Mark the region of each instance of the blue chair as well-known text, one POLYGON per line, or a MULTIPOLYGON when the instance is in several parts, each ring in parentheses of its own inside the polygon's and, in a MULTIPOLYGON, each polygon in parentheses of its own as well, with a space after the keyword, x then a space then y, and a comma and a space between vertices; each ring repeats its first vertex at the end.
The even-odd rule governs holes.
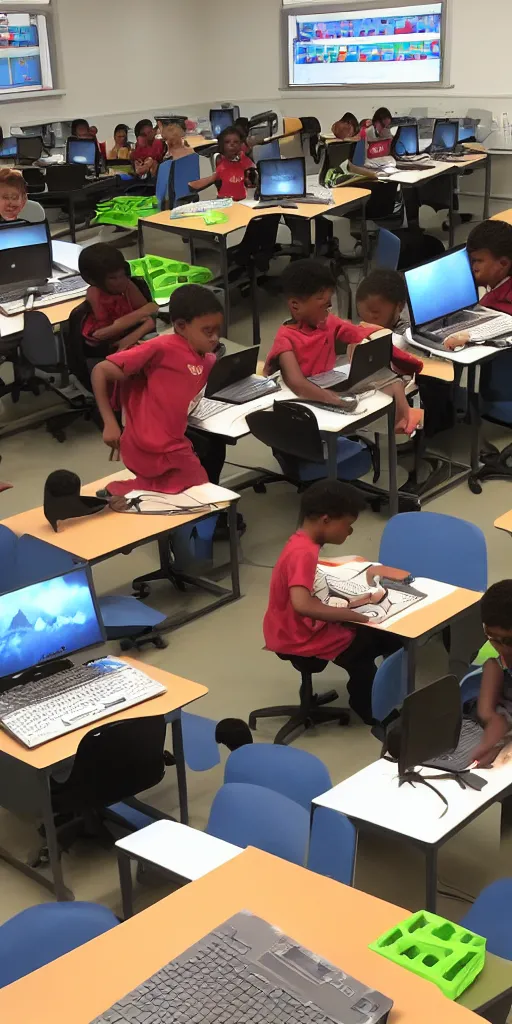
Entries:
POLYGON ((377 245, 374 253, 372 262, 374 267, 380 269, 385 269, 396 270, 399 262, 401 246, 400 238, 387 229, 380 227, 377 241, 377 245))
POLYGON ((220 763, 220 752, 215 736, 217 721, 202 716, 181 711, 181 717, 184 753, 185 760, 188 768, 194 771, 206 771, 220 763))
POLYGON ((512 878, 503 878, 493 882, 481 892, 468 912, 460 921, 460 925, 486 938, 486 945, 487 951, 504 959, 512 960, 512 878))
POLYGON ((39 904, 24 910, 0 926, 0 988, 10 984, 118 925, 119 921, 108 908, 92 903, 84 902, 60 902, 39 904))
MULTIPOLYGON (((482 365, 481 369, 479 390, 480 394, 480 411, 483 419, 507 428, 512 429, 512 363, 509 350, 499 354, 488 363, 482 365)), ((512 479, 512 444, 507 444, 501 451, 495 446, 485 441, 485 446, 480 454, 481 465, 477 472, 471 475, 468 482, 471 492, 478 494, 482 491, 481 483, 488 479, 512 479)))
POLYGON ((372 716, 378 722, 383 723, 391 712, 401 706, 406 695, 406 678, 404 664, 405 654, 404 650, 398 650, 383 661, 378 669, 373 682, 371 698, 372 706, 372 716))
POLYGON ((365 143, 363 139, 360 139, 357 143, 351 161, 355 166, 359 167, 363 167, 365 163, 365 143))
POLYGON ((451 585, 483 592, 487 587, 487 553, 485 537, 481 529, 474 524, 452 516, 428 512, 397 514, 387 522, 382 535, 379 552, 379 562, 406 570, 416 577, 426 577, 451 585))
POLYGON ((248 783, 264 787, 281 794, 294 801, 309 811, 313 799, 331 788, 332 784, 328 770, 319 758, 308 752, 294 747, 263 743, 244 745, 232 752, 228 758, 225 766, 224 783, 248 783))
POLYGON ((347 885, 353 885, 355 864, 357 834, 354 826, 348 818, 336 811, 323 807, 316 807, 313 814, 309 851, 307 866, 309 870, 326 876, 347 885))
POLYGON ((310 815, 303 807, 286 797, 260 786, 238 783, 223 785, 214 798, 206 830, 208 834, 242 847, 253 846, 290 862, 304 865, 309 839, 310 815))
POLYGON ((253 148, 253 159, 255 164, 263 160, 275 160, 281 158, 279 143, 279 140, 275 140, 261 145, 255 145, 253 148))
POLYGON ((170 161, 172 165, 169 178, 168 196, 170 208, 174 208, 181 200, 197 194, 190 189, 189 182, 198 180, 200 177, 200 164, 199 157, 195 152, 189 155, 170 161))
POLYGON ((169 181, 171 169, 173 162, 172 160, 166 160, 159 164, 156 180, 155 191, 158 204, 160 210, 163 210, 169 200, 169 181))

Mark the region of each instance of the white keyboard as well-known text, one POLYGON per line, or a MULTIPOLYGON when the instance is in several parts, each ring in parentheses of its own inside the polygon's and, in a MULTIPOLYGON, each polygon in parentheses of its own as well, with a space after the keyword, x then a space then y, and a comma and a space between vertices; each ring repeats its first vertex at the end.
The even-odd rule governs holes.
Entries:
POLYGON ((190 418, 200 421, 204 421, 210 417, 226 410, 229 406, 229 404, 203 397, 198 404, 190 414, 190 418))
POLYGON ((47 678, 15 687, 0 696, 0 721, 5 728, 26 746, 31 748, 132 706, 165 692, 165 687, 138 670, 114 658, 105 658, 89 664, 54 674, 47 678))
MULTIPOLYGON (((88 286, 79 275, 68 278, 64 278, 52 284, 51 291, 34 297, 32 308, 37 309, 77 298, 84 297, 88 286)), ((6 315, 16 315, 25 311, 27 296, 25 295, 19 298, 2 302, 0 297, 0 307, 6 315)))
POLYGON ((464 331, 470 332, 470 338, 472 342, 489 340, 512 333, 512 316, 505 314, 497 316, 475 314, 461 321, 439 329, 433 332, 435 339, 443 340, 454 334, 464 331))
POLYGON ((307 193, 314 196, 318 199, 322 200, 330 204, 334 202, 332 190, 325 186, 319 184, 315 184, 307 187, 307 193))
POLYGON ((194 215, 200 216, 212 210, 220 210, 232 206, 233 202, 233 198, 223 198, 215 200, 205 200, 200 202, 184 204, 174 208, 170 212, 171 219, 177 219, 183 217, 194 215))

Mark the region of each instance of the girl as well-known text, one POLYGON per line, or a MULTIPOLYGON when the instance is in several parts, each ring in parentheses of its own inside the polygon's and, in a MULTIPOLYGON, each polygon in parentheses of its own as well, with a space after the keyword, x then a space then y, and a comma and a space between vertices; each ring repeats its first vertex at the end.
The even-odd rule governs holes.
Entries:
POLYGON ((0 168, 0 222, 10 222, 18 220, 34 223, 39 223, 45 221, 45 213, 43 208, 39 203, 27 199, 26 185, 22 173, 10 167, 0 168))
POLYGON ((243 145, 241 137, 237 129, 232 126, 223 130, 218 137, 218 145, 220 158, 212 175, 189 183, 191 188, 200 190, 212 184, 216 184, 219 198, 232 198, 235 202, 245 199, 247 194, 246 189, 255 186, 255 177, 254 162, 243 152, 243 145))
POLYGON ((90 309, 82 326, 82 334, 85 340, 86 356, 94 359, 103 358, 113 351, 122 351, 136 344, 147 334, 155 330, 155 314, 159 311, 156 303, 147 301, 135 282, 127 275, 127 265, 122 253, 111 245, 104 243, 98 243, 83 248, 79 256, 78 268, 81 275, 89 286, 86 296, 90 309))
POLYGON ((107 153, 107 159, 129 159, 131 151, 131 146, 128 141, 128 126, 125 124, 117 124, 114 130, 114 145, 107 153))

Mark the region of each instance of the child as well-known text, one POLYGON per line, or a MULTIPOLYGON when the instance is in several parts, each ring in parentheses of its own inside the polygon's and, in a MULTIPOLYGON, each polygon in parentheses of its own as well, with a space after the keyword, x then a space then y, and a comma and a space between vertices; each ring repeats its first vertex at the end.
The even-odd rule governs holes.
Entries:
POLYGON ((45 211, 37 201, 27 199, 26 183, 21 172, 11 167, 1 167, 0 172, 0 223, 20 220, 31 223, 39 223, 45 221, 45 211))
POLYGON ((399 334, 404 334, 410 324, 409 320, 404 312, 406 305, 407 296, 404 278, 398 271, 385 269, 375 269, 360 284, 356 293, 356 302, 358 314, 363 323, 375 324, 399 334))
POLYGON ((331 128, 331 131, 337 139, 344 140, 352 138, 359 135, 359 123, 353 114, 347 111, 338 121, 334 122, 331 128))
POLYGON ((221 157, 212 175, 189 183, 191 188, 199 190, 215 183, 219 198, 232 198, 235 202, 245 199, 247 194, 246 189, 255 183, 254 163, 242 150, 242 139, 237 129, 232 126, 223 130, 218 137, 218 146, 221 157))
POLYGON ((394 157, 392 153, 393 139, 390 128, 392 116, 388 108, 382 107, 376 110, 373 116, 371 127, 361 129, 361 135, 365 143, 365 166, 377 172, 395 163, 394 157))
POLYGON ((219 301, 211 291, 199 285, 185 285, 174 291, 169 303, 169 310, 175 333, 160 336, 141 345, 115 353, 95 367, 92 374, 93 389, 104 425, 103 436, 105 444, 115 450, 119 449, 124 463, 135 475, 136 480, 116 481, 108 486, 111 494, 124 494, 133 489, 175 493, 208 480, 208 476, 186 435, 188 413, 204 387, 215 360, 214 351, 217 346, 223 322, 223 310, 219 301), (120 382, 125 425, 122 433, 110 403, 109 388, 120 382))
POLYGON ((71 135, 73 138, 86 139, 96 139, 97 133, 97 128, 94 126, 90 126, 87 120, 80 118, 71 121, 71 135))
POLYGON ((190 155, 192 151, 185 140, 185 132, 182 119, 178 118, 168 118, 165 119, 157 118, 157 125, 166 148, 163 160, 174 159, 178 159, 184 156, 190 155))
POLYGON ((131 152, 131 146, 128 140, 128 126, 123 123, 116 125, 114 132, 114 145, 111 149, 107 151, 107 159, 111 160, 118 159, 129 159, 131 152))
POLYGON ((166 147, 162 139, 156 139, 156 131, 150 119, 142 119, 135 126, 134 130, 137 140, 135 148, 131 152, 130 157, 134 164, 135 173, 139 178, 148 175, 155 178, 158 167, 164 156, 166 147))
POLYGON ((78 262, 78 270, 89 287, 85 297, 91 308, 83 323, 82 334, 86 341, 86 354, 93 358, 103 358, 111 352, 125 350, 136 344, 147 334, 155 330, 155 316, 158 311, 157 304, 146 300, 136 283, 127 275, 127 265, 123 255, 117 248, 105 243, 98 243, 82 248, 78 262))
MULTIPOLYGON (((264 372, 268 375, 280 369, 286 385, 300 398, 324 402, 331 405, 341 405, 340 397, 334 392, 320 387, 306 378, 335 368, 337 349, 343 353, 343 347, 358 344, 379 328, 371 325, 356 326, 333 315, 330 311, 335 282, 329 269, 317 260, 309 259, 290 263, 282 274, 281 282, 292 318, 279 329, 266 361, 264 372)), ((412 434, 422 421, 422 412, 408 405, 402 382, 397 381, 382 389, 388 394, 392 394, 396 404, 396 431, 412 434)), ((393 360, 401 371, 412 375, 423 367, 421 361, 393 347, 393 360)))
POLYGON ((504 580, 491 586, 482 597, 481 610, 484 632, 498 653, 498 658, 491 658, 484 664, 476 714, 484 728, 484 734, 480 743, 474 754, 474 759, 478 762, 484 763, 489 761, 512 728, 512 580, 504 580))
MULTIPOLYGON (((468 237, 466 245, 476 283, 480 287, 485 287, 487 290, 480 300, 480 305, 512 315, 512 226, 503 221, 488 220, 474 227, 468 237)), ((450 336, 444 343, 445 348, 454 349, 471 341, 471 329, 450 336)))
POLYGON ((312 594, 321 546, 325 544, 342 544, 353 532, 352 528, 365 504, 358 491, 349 485, 326 480, 314 484, 305 491, 301 501, 300 528, 287 542, 272 572, 268 607, 264 618, 263 629, 266 647, 281 654, 315 657, 334 662, 347 671, 349 676, 348 688, 350 707, 368 724, 372 724, 371 691, 376 670, 375 659, 378 655, 386 656, 401 647, 396 638, 378 629, 357 629, 358 625, 368 622, 365 616, 349 607, 334 607, 326 605, 312 594))

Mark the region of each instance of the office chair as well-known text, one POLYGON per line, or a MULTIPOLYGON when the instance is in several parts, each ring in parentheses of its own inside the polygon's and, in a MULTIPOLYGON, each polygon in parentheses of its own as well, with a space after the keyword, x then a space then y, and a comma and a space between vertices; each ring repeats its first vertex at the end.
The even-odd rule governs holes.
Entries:
POLYGON ((373 733, 378 739, 383 739, 387 720, 402 704, 407 692, 404 668, 405 653, 402 648, 384 659, 378 668, 373 682, 371 696, 372 716, 379 725, 371 729, 373 733))
POLYGON ((330 789, 332 784, 328 770, 320 759, 307 751, 296 748, 268 743, 246 744, 231 752, 226 762, 224 776, 224 783, 248 783, 264 787, 292 799, 310 812, 313 799, 330 789))
MULTIPOLYGON (((479 391, 480 412, 483 420, 512 429, 512 364, 509 351, 500 353, 488 363, 481 365, 479 391)), ((476 473, 472 473, 468 480, 468 485, 472 493, 478 494, 482 493, 482 485, 486 480, 495 479, 512 480, 512 444, 506 445, 501 451, 488 441, 484 441, 484 447, 479 454, 479 459, 482 464, 476 473)))
POLYGON ((315 117, 305 116, 300 118, 302 125, 301 133, 303 141, 309 140, 309 149, 310 155, 316 164, 320 164, 321 152, 319 148, 319 138, 321 130, 321 126, 319 120, 315 117))
POLYGON ((42 168, 32 167, 22 167, 22 172, 26 187, 27 194, 30 195, 45 192, 46 188, 46 178, 42 168))
POLYGON ((357 835, 355 827, 345 815, 326 807, 316 806, 312 818, 310 841, 307 864, 307 869, 331 878, 346 885, 352 886, 354 881, 357 835))
POLYGON ((484 888, 468 911, 459 922, 461 926, 470 930, 486 938, 486 948, 488 952, 505 959, 512 961, 512 878, 500 878, 484 888))
POLYGON ((253 337, 252 344, 259 346, 261 339, 260 330, 259 303, 257 297, 258 274, 264 276, 276 251, 276 242, 280 216, 269 214, 261 217, 254 217, 249 224, 240 243, 228 250, 228 263, 233 269, 229 275, 230 283, 241 288, 242 294, 246 291, 247 285, 251 299, 253 330, 253 337))
POLYGON ((324 184, 327 171, 333 168, 338 168, 347 160, 352 161, 356 144, 353 140, 347 139, 330 142, 325 148, 323 163, 319 175, 320 184, 324 184))
POLYGON ((169 181, 173 160, 164 160, 159 164, 156 179, 155 192, 158 204, 159 210, 166 209, 169 202, 169 181))
POLYGON ((290 717, 288 721, 281 727, 274 739, 274 744, 287 744, 307 729, 318 724, 335 721, 341 726, 349 725, 349 711, 340 707, 328 708, 324 706, 338 699, 337 690, 330 690, 322 694, 313 693, 313 674, 323 672, 329 663, 325 660, 315 657, 307 657, 277 653, 278 657, 284 661, 289 661, 301 677, 301 684, 299 693, 300 705, 284 705, 261 708, 251 712, 249 716, 249 727, 255 731, 258 718, 290 717))
POLYGON ((209 834, 243 848, 252 846, 296 864, 303 865, 306 857, 309 835, 309 813, 297 803, 283 795, 257 785, 236 783, 223 785, 214 798, 205 832, 209 834))
POLYGON ((379 561, 386 565, 404 569, 414 576, 434 579, 450 585, 484 592, 487 587, 487 551, 485 537, 482 530, 474 524, 459 518, 439 513, 422 512, 418 513, 402 513, 391 518, 385 525, 380 544, 379 561))
POLYGON ((376 247, 372 257, 372 264, 374 268, 396 270, 398 266, 400 257, 401 243, 400 238, 392 232, 382 227, 379 230, 376 247))
POLYGON ((171 161, 172 166, 169 178, 168 198, 170 209, 179 206, 182 201, 190 202, 197 196, 197 192, 193 190, 189 187, 189 181, 194 181, 200 178, 200 161, 199 156, 191 151, 190 155, 171 161))
POLYGON ((252 134, 259 129, 265 129, 265 137, 271 136, 277 132, 278 126, 278 114, 271 110, 268 110, 252 116, 249 120, 249 134, 252 134))

